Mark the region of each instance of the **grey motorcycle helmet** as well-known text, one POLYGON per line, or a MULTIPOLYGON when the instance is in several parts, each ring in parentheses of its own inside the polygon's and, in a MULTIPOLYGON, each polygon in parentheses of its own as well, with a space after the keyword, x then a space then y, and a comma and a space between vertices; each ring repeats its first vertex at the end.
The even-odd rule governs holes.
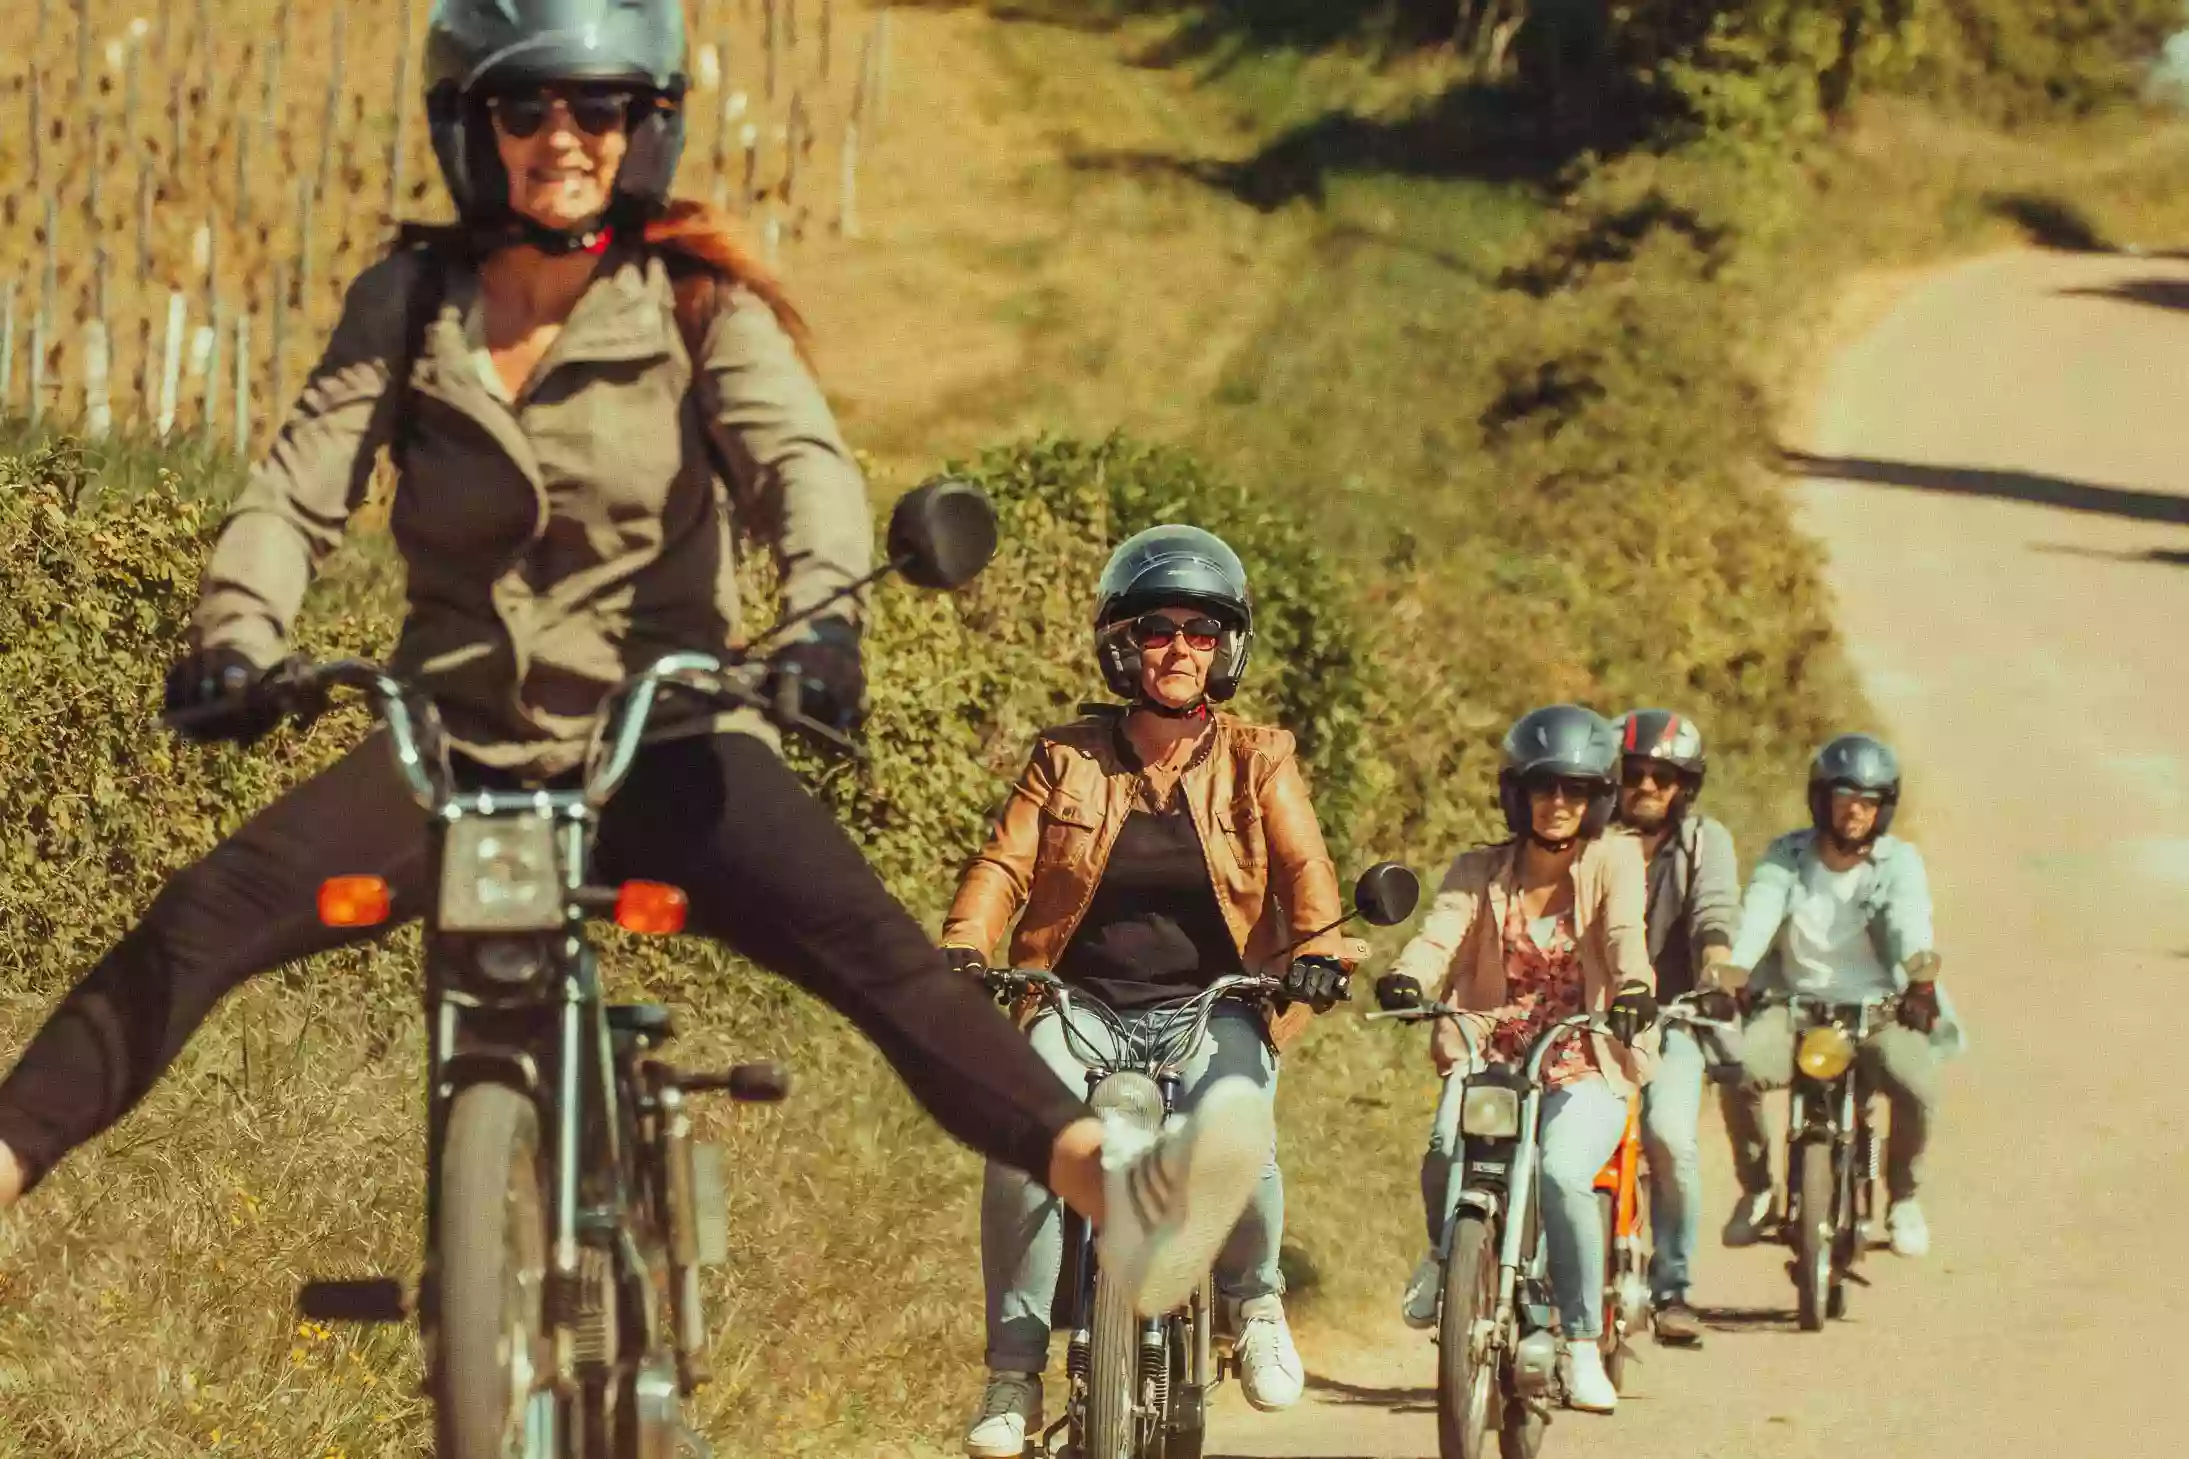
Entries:
POLYGON ((1882 741, 1870 735, 1857 733, 1838 736, 1825 744, 1812 759, 1808 780, 1808 799, 1814 828, 1821 834, 1832 834, 1831 796, 1833 789, 1841 787, 1878 794, 1882 800, 1870 840, 1886 835, 1892 825, 1902 787, 1901 767, 1895 752, 1882 741))
POLYGON ((1612 722, 1623 760, 1647 759, 1673 767, 1681 784, 1671 803, 1670 820, 1680 821, 1700 793, 1707 775, 1707 758, 1703 733, 1691 718, 1664 708, 1627 710, 1612 722))
POLYGON ((1108 688, 1121 698, 1139 699, 1142 681, 1142 655, 1124 627, 1144 613, 1166 606, 1197 607, 1226 625, 1207 681, 1206 698, 1219 703, 1234 696, 1248 667, 1254 633, 1252 602, 1245 567, 1235 552, 1217 535, 1189 524, 1167 524, 1145 529, 1116 547, 1098 581, 1094 631, 1096 659, 1108 688))
MULTIPOLYGON (((686 39, 682 0, 435 0, 425 47, 425 105, 433 151, 461 220, 477 228, 511 224, 509 185, 496 145, 486 99, 499 89, 557 82, 627 84, 638 94, 609 213, 650 213, 665 203, 683 148, 686 39)), ((589 245, 601 219, 569 235, 578 246, 589 245)))
POLYGON ((1603 833, 1615 809, 1620 740, 1612 725, 1597 713, 1581 705, 1561 704, 1535 709, 1514 722, 1502 741, 1498 797, 1509 831, 1516 837, 1534 839, 1533 821, 1528 796, 1529 782, 1544 778, 1570 778, 1592 782, 1592 792, 1579 834, 1583 840, 1603 833))

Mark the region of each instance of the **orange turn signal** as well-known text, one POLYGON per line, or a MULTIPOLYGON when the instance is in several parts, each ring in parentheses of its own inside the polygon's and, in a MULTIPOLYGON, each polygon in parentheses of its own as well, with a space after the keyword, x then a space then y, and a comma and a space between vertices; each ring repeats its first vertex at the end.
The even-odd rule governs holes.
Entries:
POLYGON ((386 921, 390 914, 391 894, 387 883, 382 877, 365 875, 347 875, 330 878, 322 883, 317 896, 318 915, 325 926, 339 928, 371 927, 386 921))
POLYGON ((674 885, 647 881, 631 881, 622 884, 618 892, 614 920, 623 929, 640 935, 668 935, 680 932, 684 926, 688 905, 686 894, 674 885))

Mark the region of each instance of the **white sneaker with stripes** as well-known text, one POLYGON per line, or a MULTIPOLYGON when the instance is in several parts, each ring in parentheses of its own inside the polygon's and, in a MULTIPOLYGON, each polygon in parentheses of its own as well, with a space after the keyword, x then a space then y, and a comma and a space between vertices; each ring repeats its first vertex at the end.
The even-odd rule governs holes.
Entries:
POLYGON ((1192 1115, 1157 1137, 1115 1119, 1107 1122, 1103 1155, 1106 1215, 1098 1234, 1098 1261, 1134 1298, 1135 1310, 1143 1317, 1162 1316, 1184 1303, 1207 1272, 1255 1190, 1275 1139, 1270 1100, 1251 1080, 1235 1076, 1218 1080, 1206 1090, 1192 1115))

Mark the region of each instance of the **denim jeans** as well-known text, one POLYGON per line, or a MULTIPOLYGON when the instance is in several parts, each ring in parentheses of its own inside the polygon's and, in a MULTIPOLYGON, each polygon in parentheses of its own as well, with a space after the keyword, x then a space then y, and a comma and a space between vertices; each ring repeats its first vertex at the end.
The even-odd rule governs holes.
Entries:
MULTIPOLYGON (((1590 1077, 1548 1094, 1542 1103, 1538 1201, 1544 1222, 1551 1278, 1565 1336, 1589 1340, 1602 1335, 1602 1293, 1607 1241, 1594 1187, 1596 1177, 1616 1150, 1625 1130, 1627 1103, 1600 1077, 1590 1077)), ((1443 1256, 1452 1194, 1451 1177, 1459 1144, 1460 1080, 1448 1080, 1422 1168, 1422 1186, 1431 1247, 1443 1256)))
POLYGON ((1698 1127, 1705 1080, 1705 1055, 1692 1030, 1675 1024, 1664 1029, 1659 1067, 1643 1094, 1642 1134, 1650 1177, 1650 1225, 1654 1247, 1649 1277, 1652 1295, 1658 1305, 1684 1298, 1690 1284, 1692 1258, 1700 1237, 1701 1191, 1698 1127))
MULTIPOLYGON (((985 1176, 981 1213, 982 1253, 987 1305, 987 1365, 992 1371, 1041 1372, 1046 1366, 1056 1290, 1064 1257, 1063 1210, 1056 1197, 1015 1168, 991 1161, 985 1176)), ((1283 1222, 1283 1189, 1273 1144, 1257 1191, 1215 1262, 1218 1293, 1235 1302, 1283 1292, 1278 1261, 1283 1222)), ((1181 1069, 1180 1111, 1191 1111, 1210 1084, 1227 1074, 1248 1077, 1274 1098, 1277 1068, 1259 1013, 1235 1003, 1223 1003, 1215 1011, 1202 1045, 1181 1069)), ((1036 1053, 1075 1091, 1085 1091, 1085 1069, 1066 1038, 1061 1018, 1046 1010, 1028 1030, 1036 1053)), ((1097 1050, 1110 1050, 1109 1034, 1093 1017, 1075 1011, 1073 1030, 1097 1050)), ((1128 1026, 1150 1015, 1126 1013, 1128 1026)))
MULTIPOLYGON (((1895 1023, 1874 1030, 1857 1054, 1869 1087, 1886 1095, 1891 1113, 1886 1153, 1886 1180, 1891 1200, 1912 1199, 1921 1184, 1923 1159, 1938 1104, 1938 1053, 1929 1036, 1895 1023)), ((1790 1011, 1783 1006, 1765 1009, 1747 1022, 1742 1038, 1744 1084, 1722 1090, 1722 1107, 1743 1191, 1754 1194, 1772 1191, 1771 1136, 1763 1109, 1763 1093, 1788 1086, 1793 1073, 1794 1038, 1790 1011)))

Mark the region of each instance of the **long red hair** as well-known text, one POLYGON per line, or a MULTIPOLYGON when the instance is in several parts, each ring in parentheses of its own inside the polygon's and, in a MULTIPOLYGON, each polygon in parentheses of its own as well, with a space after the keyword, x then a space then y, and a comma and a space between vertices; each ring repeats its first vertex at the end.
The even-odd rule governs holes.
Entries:
MULTIPOLYGON (((641 234, 646 245, 661 252, 671 274, 679 326, 686 340, 702 339, 713 318, 728 306, 729 291, 741 287, 762 300, 792 341, 801 360, 812 368, 810 327, 790 300, 778 276, 745 241, 740 223, 721 209, 692 199, 675 199, 646 221, 641 234)), ((401 224, 393 250, 420 245, 467 254, 476 253, 477 239, 462 224, 401 224)))
POLYGON ((745 243, 740 225, 724 211, 691 199, 675 199, 645 225, 644 241, 669 257, 680 325, 688 339, 703 337, 707 323, 725 306, 728 289, 742 286, 765 303, 793 343, 802 359, 811 367, 809 326, 789 299, 778 276, 745 243))

